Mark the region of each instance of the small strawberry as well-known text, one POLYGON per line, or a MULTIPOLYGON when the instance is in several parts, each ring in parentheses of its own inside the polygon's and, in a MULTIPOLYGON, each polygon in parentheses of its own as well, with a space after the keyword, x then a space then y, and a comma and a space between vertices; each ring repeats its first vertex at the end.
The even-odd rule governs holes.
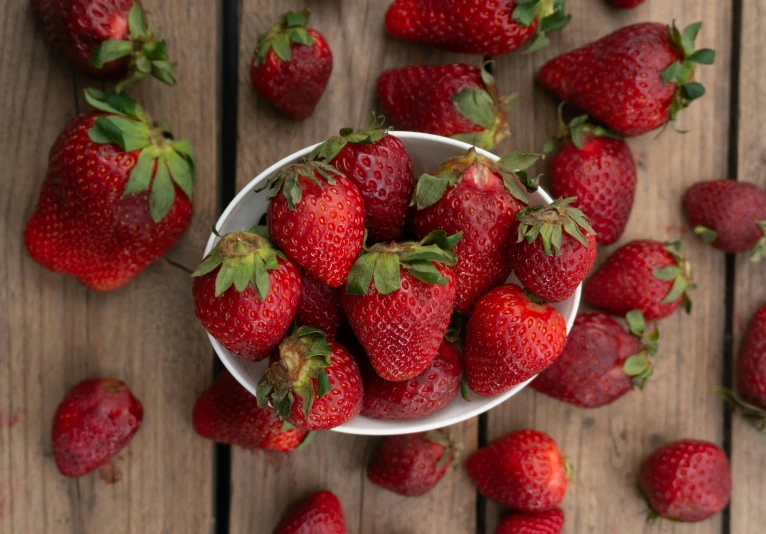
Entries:
POLYGON ((349 128, 342 129, 339 136, 334 136, 315 148, 309 159, 322 159, 337 169, 356 185, 364 201, 365 213, 365 225, 368 231, 368 242, 392 241, 402 238, 409 204, 413 192, 415 181, 410 155, 402 142, 386 130, 381 128, 384 118, 374 116, 364 129, 354 131, 349 128))
POLYGON ((630 332, 626 332, 620 324, 609 316, 599 313, 582 313, 577 316, 562 353, 558 359, 532 382, 531 387, 537 391, 565 402, 584 408, 595 408, 610 404, 624 395, 634 387, 641 389, 653 372, 650 356, 657 356, 659 333, 656 328, 648 333, 642 313, 635 310, 628 313, 626 317, 630 332))
POLYGON ((325 490, 316 493, 307 498, 294 508, 288 511, 274 530, 272 534, 347 534, 345 520, 340 501, 333 493, 325 490))
POLYGON ((523 285, 539 297, 548 302, 560 302, 572 296, 595 262, 596 254, 596 235, 581 210, 570 206, 575 198, 557 199, 548 206, 536 206, 523 209, 517 216, 519 222, 517 243, 511 245, 509 259, 512 269, 523 285))
POLYGON ((336 288, 332 288, 308 274, 304 274, 300 300, 296 311, 295 318, 297 326, 310 326, 324 331, 330 340, 334 340, 345 318, 340 299, 340 291, 336 288))
POLYGON ((469 476, 480 493, 488 498, 514 510, 539 513, 551 510, 557 507, 564 497, 571 473, 571 467, 567 464, 554 440, 545 433, 534 430, 520 430, 509 434, 478 450, 467 459, 466 468, 469 476))
POLYGON ((496 163, 479 154, 472 147, 465 156, 451 158, 431 174, 424 174, 418 179, 414 199, 417 210, 411 218, 416 237, 423 238, 434 230, 443 230, 449 235, 462 231, 462 237, 454 251, 458 259, 454 271, 457 285, 456 312, 467 314, 475 300, 490 289, 505 282, 512 269, 508 261, 509 250, 515 237, 516 216, 529 201, 526 190, 520 179, 533 186, 523 169, 535 162, 538 155, 518 153, 510 154, 496 163))
POLYGON ((684 196, 684 202, 687 216, 696 234, 700 235, 704 242, 726 252, 735 253, 750 251, 753 261, 758 261, 766 255, 766 192, 754 184, 723 179, 696 183, 687 190, 684 196))
POLYGON ((654 451, 645 461, 640 471, 639 488, 652 510, 649 515, 650 519, 661 517, 680 522, 697 522, 707 519, 722 510, 729 501, 732 485, 729 463, 724 451, 714 444, 697 440, 680 440, 665 445, 654 451))
POLYGON ((566 323, 558 310, 543 302, 516 285, 509 283, 491 290, 479 299, 472 309, 468 321, 465 345, 465 362, 468 386, 475 392, 485 396, 498 395, 544 371, 558 358, 564 347, 566 339, 566 323))
POLYGON ((124 382, 112 379, 91 379, 82 381, 69 392, 59 405, 53 420, 52 440, 56 464, 62 475, 69 477, 80 477, 96 469, 107 462, 128 444, 140 427, 143 417, 143 407, 124 382))
POLYGON ((391 381, 406 381, 418 376, 427 368, 436 355, 448 326, 455 299, 455 278, 448 266, 455 265, 456 255, 450 251, 460 239, 459 233, 448 238, 444 232, 434 232, 418 243, 408 242, 375 245, 360 256, 350 273, 342 294, 342 303, 352 329, 368 355, 372 366, 381 378, 391 381))
POLYGON ((343 284, 362 247, 364 240, 364 206, 362 197, 355 185, 335 168, 318 160, 285 165, 269 179, 266 187, 276 191, 268 206, 268 230, 274 241, 284 253, 311 275, 331 287, 339 287, 343 284))
POLYGON ((495 534, 561 534, 564 523, 564 513, 558 508, 554 509, 546 512, 535 514, 527 514, 515 513, 505 518, 498 527, 495 534))
POLYGON ((680 251, 680 242, 668 244, 650 240, 637 240, 628 243, 615 251, 585 284, 583 290, 583 297, 589 304, 613 315, 623 315, 632 310, 638 310, 642 312, 646 320, 662 319, 670 315, 682 304, 688 314, 692 307, 687 293, 695 287, 691 279, 691 267, 685 260, 680 251))
POLYGON ((109 93, 89 89, 85 93, 86 101, 96 109, 78 116, 69 123, 51 148, 48 173, 42 187, 37 207, 23 232, 26 248, 33 259, 54 272, 70 274, 92 290, 109 291, 125 285, 149 264, 165 254, 178 240, 189 225, 192 213, 192 192, 195 173, 194 155, 187 140, 175 141, 166 128, 151 122, 140 105, 126 95, 109 93))
POLYGON ((397 494, 409 497, 421 496, 429 492, 441 480, 451 463, 456 460, 460 448, 451 441, 448 428, 434 431, 404 435, 386 436, 378 445, 367 466, 367 478, 374 484, 397 494))
POLYGON ((311 116, 326 87, 332 71, 333 63, 332 53, 322 34, 315 30, 306 27, 310 11, 304 9, 297 12, 288 12, 282 15, 280 23, 271 27, 266 34, 260 35, 250 68, 250 76, 252 85, 256 92, 270 102, 288 117, 295 120, 302 120, 311 116))
POLYGON ((586 113, 615 133, 628 137, 640 135, 658 128, 675 119, 678 113, 705 92, 703 85, 693 81, 695 68, 698 64, 709 65, 714 62, 715 52, 708 49, 694 50, 694 42, 702 23, 691 24, 681 33, 676 27, 655 23, 639 23, 622 28, 586 46, 551 59, 540 69, 539 82, 563 100, 586 113))
POLYGON ((290 451, 309 441, 311 435, 305 430, 295 428, 282 420, 271 407, 258 408, 256 397, 244 388, 227 370, 223 370, 216 378, 212 386, 205 391, 196 401, 193 411, 193 423, 195 430, 200 436, 219 442, 237 446, 247 449, 264 449, 285 452, 290 451))
POLYGON ((280 343, 278 354, 274 354, 268 369, 257 385, 258 406, 265 407, 270 400, 276 412, 294 426, 308 430, 325 430, 336 427, 354 418, 361 411, 363 392, 363 387, 359 369, 356 362, 346 348, 332 340, 328 342, 324 333, 320 330, 308 327, 300 327, 295 334, 286 338, 280 343))
POLYGON ((637 7, 645 2, 647 0, 608 0, 614 6, 622 8, 631 9, 637 7))

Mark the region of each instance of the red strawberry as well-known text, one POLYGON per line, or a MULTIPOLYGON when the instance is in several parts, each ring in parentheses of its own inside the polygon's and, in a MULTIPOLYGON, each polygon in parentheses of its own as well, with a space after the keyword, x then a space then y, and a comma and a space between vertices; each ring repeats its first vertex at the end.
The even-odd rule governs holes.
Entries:
POLYGON ((478 154, 472 147, 464 157, 451 158, 432 174, 424 174, 418 180, 414 197, 417 209, 412 220, 415 233, 421 239, 434 230, 445 230, 449 235, 462 231, 462 238, 454 250, 459 262, 454 268, 457 286, 456 312, 467 314, 475 300, 490 289, 505 282, 512 269, 508 262, 509 249, 515 237, 516 216, 528 202, 527 192, 518 177, 528 179, 522 169, 534 162, 537 155, 512 154, 496 163, 478 154))
POLYGON ((412 419, 432 414, 444 408, 456 398, 460 389, 463 370, 462 355, 458 346, 447 341, 442 341, 436 356, 422 373, 407 381, 393 382, 382 379, 370 366, 362 372, 365 392, 362 415, 369 417, 385 419, 412 419))
POLYGON ((334 340, 345 317, 342 308, 340 300, 340 291, 336 288, 332 288, 308 274, 304 274, 301 295, 295 317, 296 325, 301 326, 310 326, 324 331, 330 340, 334 340))
POLYGON ((649 334, 641 312, 636 310, 626 314, 630 332, 626 332, 620 324, 609 316, 599 313, 583 313, 578 315, 560 357, 531 383, 531 387, 539 392, 568 403, 585 408, 595 408, 612 403, 624 395, 634 387, 642 388, 645 381, 651 376, 653 369, 649 356, 657 355, 659 334, 657 328, 649 334))
POLYGON ((450 251, 460 238, 459 234, 448 238, 444 232, 435 232, 419 243, 407 242, 375 245, 360 256, 350 273, 341 297, 343 306, 352 329, 368 355, 372 366, 381 378, 391 381, 406 381, 418 376, 427 368, 436 355, 449 323, 455 299, 455 278, 448 266, 456 262, 455 254, 450 251))
POLYGON ((534 430, 520 430, 509 434, 480 449, 470 456, 466 464, 468 474, 479 491, 488 498, 510 508, 524 512, 544 512, 556 508, 564 497, 572 468, 567 464, 553 439, 545 433, 534 430))
POLYGON ((54 48, 69 63, 81 73, 100 80, 122 79, 117 88, 118 92, 124 87, 140 80, 150 74, 165 83, 175 85, 176 81, 173 75, 175 64, 168 62, 166 44, 148 24, 145 12, 139 0, 30 0, 30 4, 42 22, 44 29, 54 48))
POLYGON ((74 118, 59 136, 50 151, 48 173, 43 184, 37 208, 24 231, 25 244, 32 258, 54 272, 70 274, 92 290, 107 291, 121 287, 172 247, 188 227, 192 213, 192 191, 195 172, 194 157, 188 140, 174 141, 169 131, 149 120, 141 106, 124 94, 105 93, 91 89, 86 91, 86 100, 96 109, 74 118))
POLYGON ((274 354, 268 369, 257 385, 258 406, 265 407, 269 400, 277 413, 296 427, 308 430, 325 430, 336 427, 354 418, 361 411, 363 388, 359 369, 356 362, 346 348, 336 342, 328 341, 322 331, 308 327, 300 327, 297 333, 280 342, 278 354, 274 354))
POLYGON ((587 219, 579 209, 569 206, 576 198, 557 199, 549 206, 538 206, 526 208, 517 215, 519 222, 517 243, 511 245, 509 259, 511 267, 523 285, 539 297, 548 302, 560 302, 572 296, 595 262, 596 254, 596 237, 587 219))
POLYGON ((659 516, 675 521, 686 522, 699 522, 714 515, 724 508, 729 500, 732 484, 730 469, 726 454, 716 445, 708 442, 696 440, 679 440, 665 445, 654 451, 645 461, 640 471, 639 488, 652 510, 649 515, 650 519, 659 516))
POLYGON ((69 392, 59 405, 53 420, 52 440, 56 464, 62 475, 69 477, 80 477, 94 470, 107 462, 128 444, 140 427, 143 417, 143 407, 124 382, 112 379, 91 379, 82 381, 69 392))
POLYGON ((637 7, 645 2, 647 0, 609 0, 611 4, 617 7, 624 8, 633 8, 637 7))
POLYGON ((297 12, 288 12, 282 15, 280 23, 271 27, 267 33, 260 36, 250 67, 251 83, 256 92, 271 103, 291 119, 302 120, 311 116, 326 87, 332 71, 333 63, 332 53, 322 34, 315 30, 306 28, 310 11, 304 9, 297 12))
POLYGON ((365 213, 365 225, 368 231, 368 242, 392 241, 402 238, 409 204, 412 197, 415 181, 410 155, 402 142, 381 128, 384 118, 374 116, 364 129, 354 131, 349 128, 342 129, 339 136, 334 136, 315 148, 309 159, 322 159, 335 167, 356 185, 364 201, 365 213))
POLYGON ((696 183, 687 190, 684 196, 684 202, 687 216, 696 233, 706 242, 723 251, 733 253, 751 251, 753 261, 758 261, 766 255, 766 192, 754 184, 723 179, 696 183))
POLYGON ((549 511, 537 514, 525 514, 515 513, 505 518, 498 527, 495 534, 561 534, 564 523, 564 513, 558 508, 549 511))
POLYGON ((422 496, 431 490, 441 479, 452 462, 456 459, 459 447, 451 442, 448 428, 422 433, 388 436, 381 440, 367 466, 367 477, 374 484, 395 493, 409 497, 422 496))
POLYGON ((625 136, 637 136, 658 128, 675 119, 679 111, 704 94, 703 86, 692 80, 696 64, 710 65, 714 62, 715 53, 710 49, 694 50, 694 41, 702 23, 691 24, 681 33, 675 26, 671 27, 656 23, 641 23, 628 26, 581 48, 553 58, 542 67, 539 74, 541 84, 556 94, 559 98, 580 109, 618 134, 625 136))
POLYGON ((265 359, 283 338, 291 324, 300 300, 302 283, 299 271, 293 263, 274 250, 268 240, 253 232, 233 232, 223 236, 193 274, 193 295, 196 315, 207 331, 225 347, 245 360, 258 361, 265 359))
POLYGON ((495 56, 503 55, 518 49, 537 35, 528 52, 545 46, 549 43, 544 31, 554 31, 562 29, 571 19, 563 11, 563 2, 551 2, 543 0, 501 0, 490 2, 483 0, 395 0, 388 9, 385 16, 385 26, 388 34, 401 39, 426 44, 450 51, 495 56))
POLYGON ((227 370, 223 370, 216 378, 212 386, 205 391, 196 401, 193 412, 193 422, 196 432, 203 437, 219 442, 234 445, 248 449, 263 449, 286 452, 296 448, 309 439, 307 430, 297 429, 286 423, 269 407, 258 408, 256 397, 244 388, 227 370))
POLYGON ((294 508, 288 511, 274 530, 274 534, 346 534, 346 526, 342 508, 339 499, 332 493, 326 490, 315 493, 294 508))
POLYGON ((593 306, 614 315, 623 315, 634 309, 642 312, 646 320, 662 319, 673 313, 682 304, 687 313, 691 311, 691 303, 687 292, 695 288, 691 280, 691 267, 685 260, 680 251, 680 242, 665 244, 650 240, 635 240, 616 250, 585 284, 583 290, 583 298, 593 306))
POLYGON ((356 186, 336 169, 325 163, 313 160, 284 166, 270 178, 267 186, 278 192, 270 200, 268 208, 268 230, 274 241, 284 253, 311 275, 331 287, 339 287, 343 284, 362 247, 364 240, 364 209, 363 200, 356 186))
POLYGON ((540 301, 514 284, 509 283, 489 291, 475 303, 468 320, 465 347, 465 362, 468 386, 475 392, 485 396, 495 396, 531 378, 549 367, 559 356, 563 349, 566 338, 566 324, 560 312, 551 306, 540 301))

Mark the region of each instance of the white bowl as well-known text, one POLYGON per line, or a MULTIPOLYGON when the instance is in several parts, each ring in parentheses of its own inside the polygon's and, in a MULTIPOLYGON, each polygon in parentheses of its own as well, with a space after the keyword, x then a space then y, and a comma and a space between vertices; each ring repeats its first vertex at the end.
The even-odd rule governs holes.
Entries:
MULTIPOLYGON (((338 432, 363 435, 390 435, 420 432, 456 424, 485 412, 510 398, 523 389, 531 379, 496 397, 483 397, 471 392, 469 402, 458 396, 450 405, 438 412, 425 417, 411 420, 391 420, 377 419, 361 416, 333 429, 338 432)), ((307 155, 315 147, 311 146, 301 150, 279 161, 255 177, 231 202, 216 223, 216 228, 220 234, 247 229, 255 225, 266 210, 269 190, 258 193, 253 191, 278 169, 307 155)), ((463 155, 472 145, 440 136, 419 133, 395 131, 391 133, 403 141, 413 161, 415 176, 434 169, 448 158, 463 155)), ((255 395, 257 383, 266 369, 268 360, 260 362, 248 362, 241 359, 222 346, 216 339, 209 335, 210 340, 218 356, 229 371, 247 389, 255 395)), ((554 305, 562 314, 566 321, 567 331, 571 329, 577 312, 582 288, 578 287, 574 295, 569 299, 554 305)), ((531 195, 531 204, 548 204, 553 199, 541 189, 531 195)), ((219 238, 212 233, 206 247, 204 255, 208 254, 219 238)), ((497 161, 498 156, 477 148, 480 154, 497 161)), ((508 280, 519 283, 513 274, 508 280)))

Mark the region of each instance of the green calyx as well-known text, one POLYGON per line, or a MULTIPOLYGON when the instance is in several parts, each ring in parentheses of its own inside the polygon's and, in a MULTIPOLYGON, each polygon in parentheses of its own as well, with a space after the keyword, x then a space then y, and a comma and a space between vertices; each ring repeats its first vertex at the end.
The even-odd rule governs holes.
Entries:
POLYGON ((434 264, 439 263, 448 266, 456 265, 457 256, 452 250, 462 238, 462 231, 448 237, 444 231, 439 230, 432 232, 419 242, 412 242, 381 244, 374 245, 360 256, 352 267, 347 278, 346 293, 350 295, 366 295, 372 282, 378 293, 385 295, 399 290, 401 286, 400 268, 404 268, 415 278, 427 284, 447 285, 448 279, 434 264))
POLYGON ((333 136, 313 149, 309 157, 310 160, 320 160, 330 163, 348 143, 357 144, 374 144, 381 140, 387 135, 389 130, 381 127, 385 121, 384 116, 378 116, 373 112, 372 118, 364 128, 357 130, 346 128, 341 129, 338 136, 333 136))
POLYGON ((642 350, 638 353, 627 358, 623 365, 623 369, 627 375, 632 378, 632 383, 635 388, 642 389, 645 383, 651 376, 653 372, 653 365, 649 357, 654 357, 658 354, 660 333, 655 324, 653 331, 649 332, 643 315, 640 310, 632 310, 626 314, 626 320, 631 334, 639 338, 642 343, 642 350))
POLYGON ((761 433, 766 434, 766 411, 745 401, 735 392, 727 388, 716 386, 714 391, 721 399, 729 403, 735 408, 761 433))
POLYGON ((693 281, 691 264, 686 261, 681 251, 681 241, 676 241, 665 246, 664 250, 670 253, 676 262, 676 265, 659 268, 654 269, 653 274, 656 278, 665 281, 673 281, 673 285, 661 303, 668 304, 675 302, 682 297, 683 300, 682 305, 687 313, 691 313, 691 301, 687 293, 697 287, 693 281))
POLYGON ((587 248, 589 244, 587 238, 583 235, 582 230, 595 235, 595 233, 583 211, 569 205, 576 200, 576 196, 564 199, 558 199, 546 206, 539 205, 525 208, 516 215, 519 221, 518 236, 518 242, 526 241, 531 244, 539 237, 542 243, 545 254, 559 256, 564 232, 570 235, 587 248))
POLYGON ((697 225, 694 229, 695 234, 699 236, 705 244, 712 244, 717 238, 717 232, 702 225, 697 225))
POLYGON ((546 142, 543 148, 543 153, 547 155, 553 152, 560 141, 569 138, 578 150, 582 150, 584 141, 586 136, 599 137, 606 137, 614 139, 622 140, 622 137, 601 126, 595 125, 588 122, 589 117, 586 115, 581 115, 572 119, 569 123, 564 122, 563 111, 565 105, 564 101, 558 107, 557 135, 553 138, 546 142))
POLYGON ((530 26, 539 15, 539 21, 536 38, 524 53, 531 53, 546 47, 550 41, 546 34, 549 31, 558 31, 564 28, 571 20, 571 16, 566 14, 564 4, 564 0, 518 0, 517 5, 512 14, 513 20, 525 26, 530 26))
POLYGON ((288 12, 282 15, 279 23, 271 27, 268 32, 259 38, 255 52, 255 59, 256 65, 264 62, 270 49, 273 49, 275 53, 282 61, 287 62, 291 60, 291 42, 308 46, 312 46, 314 42, 306 27, 310 14, 308 8, 295 12, 288 12))
POLYGON ((276 171, 267 181, 266 185, 256 190, 258 192, 268 188, 277 192, 281 189, 282 193, 287 201, 290 210, 295 211, 302 198, 302 189, 300 179, 306 179, 321 187, 320 181, 317 176, 331 185, 335 184, 334 176, 345 176, 339 170, 325 162, 305 160, 299 163, 289 164, 276 171))
POLYGON ((188 139, 176 141, 166 126, 152 122, 139 104, 124 93, 105 92, 90 88, 85 90, 85 99, 90 105, 105 113, 96 119, 95 125, 87 132, 91 141, 98 144, 106 144, 113 143, 125 152, 140 151, 135 165, 131 171, 124 191, 123 196, 150 190, 149 200, 151 217, 156 222, 162 220, 171 209, 175 201, 175 185, 191 200, 196 171, 194 155, 188 139))
POLYGON ((444 452, 436 464, 436 468, 441 469, 451 461, 456 468, 455 463, 459 457, 462 449, 462 446, 454 441, 449 428, 443 428, 427 432, 423 437, 424 440, 437 444, 444 447, 444 452))
POLYGON ((766 254, 766 221, 755 221, 755 223, 759 228, 762 231, 763 235, 756 244, 750 251, 751 255, 751 262, 757 262, 761 261, 766 254))

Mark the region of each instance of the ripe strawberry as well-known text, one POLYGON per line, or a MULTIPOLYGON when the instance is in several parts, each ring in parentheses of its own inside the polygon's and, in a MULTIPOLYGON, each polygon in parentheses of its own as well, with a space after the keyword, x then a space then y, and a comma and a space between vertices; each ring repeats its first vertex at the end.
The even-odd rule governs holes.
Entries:
POLYGON ((505 518, 498 527, 495 534, 561 534, 564 523, 564 513, 558 508, 549 511, 537 514, 525 514, 515 513, 505 518))
POLYGON ((393 125, 399 129, 434 134, 461 140, 484 149, 490 150, 503 139, 510 135, 508 114, 505 109, 517 100, 517 95, 500 98, 494 79, 485 67, 479 68, 463 64, 452 64, 437 66, 422 65, 390 69, 380 73, 377 84, 377 92, 384 114, 393 125))
POLYGON ((531 383, 532 388, 553 398, 584 408, 595 408, 612 403, 624 395, 634 387, 643 388, 644 382, 651 376, 653 369, 649 356, 657 356, 659 333, 656 327, 652 333, 648 332, 641 312, 635 310, 628 313, 626 317, 630 332, 626 332, 620 324, 609 316, 601 313, 582 313, 577 316, 561 356, 531 383))
POLYGON ((552 2, 541 0, 501 0, 490 2, 482 0, 445 1, 441 0, 395 0, 388 9, 385 16, 385 28, 390 35, 401 39, 431 45, 448 51, 495 56, 503 55, 518 49, 536 36, 535 40, 527 51, 531 52, 547 45, 549 41, 544 32, 561 30, 571 19, 563 11, 563 2, 552 2))
POLYGON ((268 208, 268 230, 274 241, 284 253, 311 275, 331 287, 339 287, 343 284, 362 247, 364 240, 364 209, 363 200, 356 186, 335 168, 325 163, 316 161, 305 161, 284 166, 269 179, 267 186, 277 192, 270 200, 268 208))
POLYGON ((332 165, 356 185, 364 201, 365 215, 365 225, 368 231, 368 242, 394 241, 402 237, 409 204, 412 197, 415 181, 410 155, 402 142, 381 128, 384 118, 374 116, 364 129, 354 131, 349 128, 342 129, 339 136, 334 136, 315 148, 309 159, 321 159, 332 165))
POLYGON ((192 192, 195 173, 194 155, 187 140, 175 141, 166 129, 150 121, 141 106, 124 94, 114 94, 88 89, 85 98, 96 109, 74 118, 59 136, 50 151, 48 173, 42 187, 37 209, 27 224, 24 234, 26 248, 33 259, 54 272, 70 274, 92 290, 107 291, 121 287, 173 246, 189 225, 192 213, 192 192))
POLYGON ((675 119, 679 111, 704 94, 704 86, 692 80, 696 64, 710 65, 714 62, 715 53, 710 49, 694 50, 694 41, 702 23, 691 24, 681 33, 675 26, 671 27, 656 23, 641 23, 628 26, 581 48, 556 57, 546 63, 539 72, 539 79, 542 85, 552 91, 561 99, 586 113, 615 133, 628 137, 640 135, 658 128, 675 119))
POLYGON ((117 91, 144 78, 150 74, 166 84, 175 85, 176 81, 173 75, 175 64, 168 62, 166 44, 149 25, 143 8, 139 0, 30 0, 30 4, 42 23, 43 28, 56 51, 78 71, 90 77, 102 80, 122 79, 117 86, 117 91))
POLYGON ((571 472, 571 467, 567 464, 553 439, 545 433, 534 430, 520 430, 509 434, 480 449, 468 458, 466 469, 478 491, 490 499, 510 508, 524 512, 544 512, 556 508, 563 499, 571 472))
POLYGON ((258 406, 265 407, 269 401, 279 415, 294 426, 308 430, 325 430, 336 427, 352 419, 361 411, 363 388, 358 365, 346 348, 332 340, 328 342, 324 333, 320 330, 308 327, 300 327, 295 334, 286 338, 280 343, 278 354, 273 355, 268 369, 257 385, 258 406))
POLYGON ((202 437, 223 443, 234 445, 248 449, 263 449, 286 452, 296 448, 310 439, 309 432, 295 428, 282 420, 271 407, 258 408, 256 397, 244 388, 227 370, 223 370, 216 378, 212 386, 205 391, 196 401, 193 412, 193 422, 195 430, 202 437))
POLYGON ((334 340, 345 317, 343 311, 340 300, 340 291, 336 288, 332 288, 308 274, 304 274, 300 300, 295 315, 295 321, 298 326, 310 326, 324 331, 328 339, 334 340))
POLYGON ((80 382, 69 392, 59 405, 53 420, 52 440, 56 464, 62 475, 69 477, 80 477, 96 469, 107 462, 128 444, 140 427, 143 417, 143 407, 124 382, 112 379, 91 379, 80 382))
POLYGON ((424 433, 388 436, 381 440, 367 466, 367 477, 374 484, 397 494, 409 497, 422 496, 431 490, 441 479, 452 462, 456 460, 460 448, 451 441, 449 429, 441 429, 424 433))
POLYGON ((687 216, 696 234, 700 235, 703 241, 725 252, 736 253, 751 251, 753 261, 758 261, 766 255, 766 192, 754 184, 723 179, 696 183, 687 190, 684 196, 684 202, 687 216))
POLYGON ((617 7, 624 8, 633 8, 637 7, 645 2, 647 0, 609 0, 612 5, 617 7))
POLYGON ((245 232, 234 232, 224 235, 192 275, 194 280, 192 289, 196 315, 206 330, 226 348, 246 361, 259 361, 265 359, 283 338, 291 324, 300 300, 302 283, 298 268, 289 260, 273 249, 268 240, 251 231, 245 232))
POLYGON ((665 244, 650 240, 637 240, 628 243, 615 251, 585 284, 583 290, 583 298, 593 306, 614 315, 623 315, 634 309, 642 312, 646 320, 662 319, 670 315, 682 304, 688 314, 692 308, 687 292, 695 288, 691 278, 691 267, 685 260, 680 251, 680 242, 665 244))
POLYGON ((288 511, 274 530, 274 534, 346 534, 346 526, 342 508, 339 499, 332 493, 323 489, 307 498, 294 508, 288 511))
POLYGON ((724 451, 714 444, 708 442, 695 440, 680 440, 665 445, 654 451, 646 460, 641 469, 639 481, 639 488, 652 510, 649 515, 650 519, 660 516, 674 521, 687 522, 699 522, 714 515, 724 508, 729 500, 732 484, 729 464, 724 451))
POLYGON ((519 222, 517 243, 511 245, 509 256, 510 265, 522 284, 540 298, 549 302, 560 302, 572 296, 595 262, 596 254, 596 236, 587 219, 579 209, 569 206, 576 198, 557 199, 548 206, 536 206, 523 209, 517 216, 519 222))
POLYGON ((498 395, 538 374, 550 366, 559 356, 563 349, 566 338, 566 324, 560 312, 551 306, 540 301, 517 285, 509 283, 489 291, 475 303, 468 320, 465 347, 465 362, 468 386, 475 392, 485 396, 498 395))
POLYGON ((288 117, 295 120, 302 120, 311 116, 326 87, 332 71, 333 63, 332 53, 322 34, 315 30, 306 28, 310 11, 304 9, 297 12, 288 12, 282 15, 280 23, 271 27, 266 34, 260 35, 250 68, 251 83, 256 92, 270 102, 288 117))
POLYGON ((432 174, 424 174, 418 179, 414 199, 417 210, 411 219, 415 233, 421 239, 434 230, 442 230, 451 235, 462 231, 462 238, 454 250, 459 262, 453 269, 456 278, 457 294, 455 308, 458 313, 467 314, 476 299, 493 287, 505 282, 512 269, 508 262, 509 250, 515 236, 516 216, 528 202, 527 193, 519 178, 531 183, 522 169, 536 161, 536 155, 514 153, 496 163, 478 154, 472 147, 464 157, 451 158, 432 174))
POLYGON ((455 278, 448 266, 456 263, 455 253, 450 252, 460 238, 459 234, 448 237, 444 232, 434 232, 418 243, 408 242, 375 245, 360 256, 351 271, 341 297, 343 306, 352 329, 368 355, 372 366, 381 378, 391 381, 406 381, 418 376, 427 368, 436 355, 448 326, 455 300, 455 278))

